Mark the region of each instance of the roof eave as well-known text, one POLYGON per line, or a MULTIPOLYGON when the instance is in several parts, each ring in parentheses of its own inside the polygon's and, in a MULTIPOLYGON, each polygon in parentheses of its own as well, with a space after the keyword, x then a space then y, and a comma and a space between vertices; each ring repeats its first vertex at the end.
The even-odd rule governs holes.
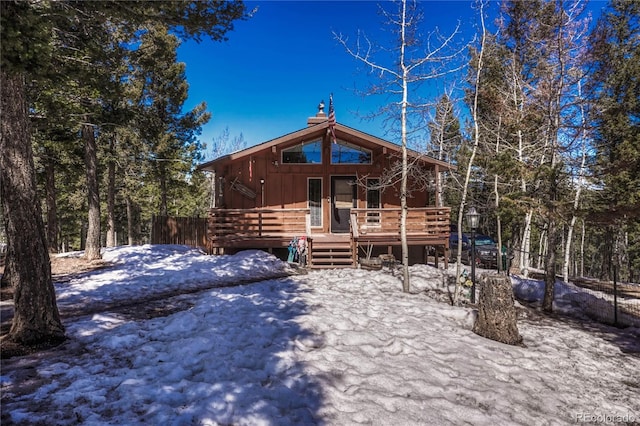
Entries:
MULTIPOLYGON (((293 132, 234 153, 228 154, 203 164, 196 166, 198 170, 205 170, 214 171, 215 165, 223 162, 230 161, 253 154, 256 152, 276 146, 282 143, 307 136, 328 128, 328 120, 320 123, 303 128, 293 132)), ((395 151, 401 151, 401 146, 375 136, 341 124, 336 122, 335 128, 336 134, 347 134, 368 141, 395 151)), ((424 158, 428 163, 436 165, 449 170, 457 170, 456 166, 440 160, 421 154, 417 151, 409 150, 410 154, 415 157, 424 158)))

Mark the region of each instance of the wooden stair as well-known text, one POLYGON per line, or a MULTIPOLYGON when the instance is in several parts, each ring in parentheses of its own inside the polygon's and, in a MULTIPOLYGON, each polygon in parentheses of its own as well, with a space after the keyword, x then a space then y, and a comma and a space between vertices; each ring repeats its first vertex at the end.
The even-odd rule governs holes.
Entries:
POLYGON ((351 268, 355 266, 353 257, 352 244, 350 238, 348 237, 330 237, 314 238, 311 243, 311 255, 309 267, 314 269, 331 268, 351 268))

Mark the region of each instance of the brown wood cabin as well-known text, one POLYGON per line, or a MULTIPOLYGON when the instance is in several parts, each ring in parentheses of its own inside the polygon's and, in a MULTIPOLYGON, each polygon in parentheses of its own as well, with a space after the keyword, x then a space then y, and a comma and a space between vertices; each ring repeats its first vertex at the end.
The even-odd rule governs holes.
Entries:
MULTIPOLYGON (((401 147, 397 145, 338 123, 334 124, 335 142, 322 103, 316 115, 308 119, 307 127, 263 143, 200 165, 199 169, 213 173, 214 201, 208 218, 208 235, 214 253, 232 253, 245 249, 265 249, 286 260, 290 242, 296 237, 305 237, 307 242, 307 266, 314 268, 355 267, 362 258, 370 259, 381 254, 392 254, 399 260, 401 251, 399 185, 382 190, 375 188, 383 171, 400 158, 401 147)), ((430 174, 432 191, 413 192, 408 199, 407 236, 411 263, 426 263, 429 247, 442 254, 448 251, 449 237, 450 207, 438 207, 438 173, 451 169, 450 164, 420 155, 419 164, 430 174)))

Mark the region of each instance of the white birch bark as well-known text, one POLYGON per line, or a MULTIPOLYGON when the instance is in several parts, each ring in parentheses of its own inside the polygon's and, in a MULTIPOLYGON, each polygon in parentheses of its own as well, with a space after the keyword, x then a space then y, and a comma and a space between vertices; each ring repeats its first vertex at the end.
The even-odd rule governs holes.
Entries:
POLYGON ((408 83, 409 69, 405 62, 406 34, 406 23, 407 21, 406 0, 402 1, 402 13, 400 29, 401 38, 400 53, 401 81, 402 91, 401 114, 401 132, 402 154, 402 169, 400 199, 401 205, 401 217, 400 223, 403 271, 403 292, 410 292, 409 261, 409 251, 408 247, 406 226, 407 214, 407 116, 408 94, 408 83))
MULTIPOLYGON (((390 20, 393 25, 397 25, 397 29, 400 41, 398 62, 389 67, 378 64, 372 57, 371 43, 367 40, 368 49, 363 48, 358 40, 355 50, 349 47, 345 38, 334 33, 338 41, 345 49, 352 56, 380 74, 390 76, 388 84, 396 86, 389 92, 400 95, 400 101, 396 103, 400 108, 400 123, 402 154, 402 168, 400 176, 400 187, 401 221, 400 226, 403 272, 403 292, 410 292, 409 259, 409 254, 406 230, 407 206, 407 183, 409 170, 407 141, 409 108, 416 108, 409 101, 409 83, 416 83, 439 78, 454 71, 451 69, 441 69, 425 74, 419 74, 421 68, 429 63, 445 63, 461 53, 463 48, 449 56, 444 56, 443 51, 452 41, 453 37, 458 33, 459 25, 450 36, 443 40, 441 44, 435 48, 428 45, 426 55, 416 59, 407 54, 406 48, 416 40, 408 40, 407 29, 411 26, 416 24, 415 20, 416 16, 412 16, 407 9, 407 0, 401 0, 399 13, 396 20, 390 20)), ((380 87, 373 89, 372 94, 380 93, 380 87)), ((395 181, 387 183, 390 187, 399 182, 395 181)))
MULTIPOLYGON (((481 1, 480 6, 480 16, 482 35, 480 49, 478 55, 476 67, 476 72, 474 88, 474 99, 472 109, 472 117, 474 129, 474 139, 473 146, 466 172, 463 187, 461 201, 458 214, 458 233, 459 239, 462 234, 462 220, 464 216, 469 184, 470 181, 471 171, 473 165, 480 139, 480 129, 478 117, 478 95, 480 83, 480 78, 483 66, 483 57, 486 38, 486 30, 484 16, 483 4, 481 1)), ((460 282, 458 278, 461 274, 460 270, 461 268, 462 244, 459 241, 457 245, 456 282, 454 296, 454 304, 458 302, 459 290, 460 282)))
MULTIPOLYGON (((583 129, 582 131, 581 162, 575 195, 573 205, 574 212, 577 210, 579 206, 581 193, 583 187, 586 170, 586 142, 587 138, 586 129, 586 123, 584 107, 581 103, 580 108, 581 121, 583 129)), ((575 212, 572 216, 569 226, 565 248, 564 254, 563 271, 563 281, 568 283, 569 275, 569 265, 573 232, 577 218, 575 212)), ((581 83, 579 80, 578 85, 578 98, 582 99, 581 83)))
MULTIPOLYGON (((499 272, 503 270, 502 257, 502 246, 501 223, 501 218, 499 213, 500 199, 499 187, 498 186, 499 182, 499 178, 498 174, 494 174, 494 185, 495 207, 496 215, 497 237, 498 257, 497 264, 497 268, 499 272)), ((500 139, 501 121, 502 117, 500 115, 498 122, 498 126, 496 140, 496 148, 495 150, 496 156, 500 153, 500 139)), ((508 265, 505 266, 508 268, 508 265)))

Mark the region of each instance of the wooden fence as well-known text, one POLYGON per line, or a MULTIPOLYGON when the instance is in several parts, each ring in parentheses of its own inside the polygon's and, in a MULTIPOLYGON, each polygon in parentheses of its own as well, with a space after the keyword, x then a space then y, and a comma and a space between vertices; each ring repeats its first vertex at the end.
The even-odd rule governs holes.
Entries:
POLYGON ((207 218, 192 217, 153 216, 152 221, 151 244, 175 244, 186 245, 200 248, 208 253, 212 252, 211 245, 207 237, 207 218))

